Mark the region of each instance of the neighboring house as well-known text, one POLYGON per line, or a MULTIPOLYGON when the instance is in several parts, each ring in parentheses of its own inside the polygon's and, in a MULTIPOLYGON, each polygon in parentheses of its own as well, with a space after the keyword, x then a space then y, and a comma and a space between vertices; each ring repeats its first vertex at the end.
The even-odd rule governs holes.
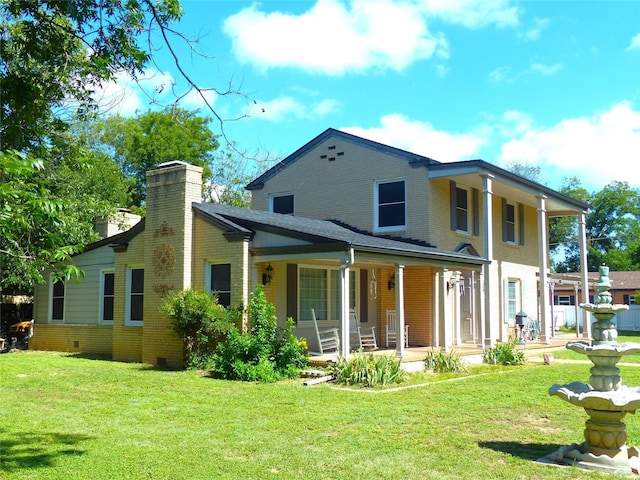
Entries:
MULTIPOLYGON (((640 298, 636 299, 636 292, 640 291, 640 271, 609 271, 609 281, 611 285, 610 292, 612 296, 612 302, 615 304, 640 305, 640 298)), ((568 306, 578 305, 582 302, 582 291, 579 273, 563 273, 552 275, 553 283, 553 305, 568 306)), ((595 294, 595 287, 599 276, 599 272, 588 272, 589 284, 589 302, 592 302, 595 294)))
MULTIPOLYGON (((29 348, 105 353, 117 359, 181 367, 183 346, 157 308, 168 290, 202 286, 218 292, 221 304, 246 304, 255 285, 263 282, 268 298, 274 303, 281 326, 289 316, 296 322, 296 334, 308 338, 310 350, 317 350, 312 308, 319 328, 334 327, 348 333, 351 313, 362 327, 375 327, 378 345, 386 345, 387 310, 395 311, 398 356, 404 355, 405 346, 436 346, 448 349, 463 344, 490 346, 512 334, 516 313, 522 310, 541 320, 543 343, 551 338, 544 307, 550 299, 546 288, 538 288, 538 277, 548 278, 547 220, 549 216, 578 215, 582 226, 589 206, 529 180, 479 160, 443 163, 341 132, 329 129, 247 185, 253 197, 251 210, 201 202, 201 168, 174 161, 147 173, 147 217, 130 230, 92 245, 73 260, 87 272, 83 281, 41 285, 36 291, 35 308, 36 331, 29 348)), ((340 336, 340 352, 348 356, 351 345, 348 334, 340 336)))

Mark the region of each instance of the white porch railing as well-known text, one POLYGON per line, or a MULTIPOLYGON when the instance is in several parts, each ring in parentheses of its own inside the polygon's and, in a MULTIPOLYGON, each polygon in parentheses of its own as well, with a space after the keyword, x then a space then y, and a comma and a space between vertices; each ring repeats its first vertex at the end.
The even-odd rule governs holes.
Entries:
MULTIPOLYGON (((616 315, 617 327, 618 331, 640 331, 640 305, 630 305, 629 310, 620 312, 616 315)), ((575 329, 576 323, 576 306, 565 306, 553 305, 553 317, 555 321, 556 328, 563 326, 571 329, 575 329)), ((582 323, 582 309, 578 308, 578 314, 580 318, 579 322, 582 323)))

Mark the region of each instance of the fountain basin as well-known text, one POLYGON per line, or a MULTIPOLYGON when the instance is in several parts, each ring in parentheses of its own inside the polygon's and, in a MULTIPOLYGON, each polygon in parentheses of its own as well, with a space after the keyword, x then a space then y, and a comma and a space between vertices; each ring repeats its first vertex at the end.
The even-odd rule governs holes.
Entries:
POLYGON ((549 390, 549 395, 555 395, 570 403, 586 409, 602 411, 617 412, 629 412, 634 413, 640 406, 640 387, 633 387, 621 386, 619 389, 611 391, 600 391, 595 389, 590 385, 580 382, 573 382, 566 385, 553 385, 549 390))
POLYGON ((608 344, 592 344, 588 342, 570 342, 566 344, 566 348, 581 354, 590 356, 593 355, 600 357, 619 357, 640 353, 640 344, 631 342, 608 344))

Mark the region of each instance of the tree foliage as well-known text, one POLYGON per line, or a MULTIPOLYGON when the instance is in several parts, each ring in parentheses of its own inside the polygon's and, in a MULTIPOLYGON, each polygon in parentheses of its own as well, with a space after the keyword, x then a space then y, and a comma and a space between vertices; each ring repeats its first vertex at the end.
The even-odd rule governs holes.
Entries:
POLYGON ((212 358, 218 342, 227 334, 231 326, 241 318, 241 311, 237 309, 227 309, 218 303, 216 298, 211 292, 200 289, 186 289, 188 290, 171 292, 163 301, 159 310, 170 319, 173 330, 184 341, 184 358, 186 368, 190 369, 195 368, 199 369, 211 367, 212 358))
MULTIPOLYGON (((612 270, 623 271, 640 269, 640 190, 630 187, 627 182, 615 181, 607 185, 600 191, 589 193, 581 186, 577 178, 566 180, 561 190, 565 194, 590 204, 592 208, 586 218, 588 271, 596 271, 601 263, 606 263, 612 270)), ((555 266, 556 271, 561 272, 580 271, 580 263, 577 219, 562 218, 553 220, 551 228, 551 244, 564 250, 564 259, 555 266)))
MULTIPOLYGON (((94 147, 86 133, 76 123, 91 119, 98 109, 97 93, 109 82, 119 78, 138 79, 151 64, 158 69, 153 54, 161 48, 167 50, 186 83, 185 90, 175 94, 175 101, 195 91, 222 127, 223 120, 207 101, 206 91, 213 91, 219 95, 243 95, 229 86, 224 89, 202 88, 195 84, 181 67, 171 41, 185 42, 191 48, 194 43, 171 26, 183 16, 179 0, 0 0, 0 125, 3 201, 0 228, 3 234, 0 262, 2 266, 2 288, 23 288, 42 280, 42 268, 56 265, 94 238, 91 227, 96 216, 108 216, 118 207, 131 205, 130 193, 139 204, 144 196, 140 187, 143 168, 164 160, 154 153, 163 148, 171 155, 199 164, 204 164, 217 142, 215 136, 202 126, 203 120, 185 112, 174 112, 175 118, 201 125, 199 130, 188 129, 170 143, 155 136, 157 145, 147 144, 128 150, 142 155, 139 160, 121 160, 121 170, 113 162, 111 152, 94 147), (196 133, 196 142, 206 146, 187 146, 186 138, 196 133), (206 153, 185 154, 196 149, 206 153), (137 180, 131 185, 128 174, 137 180)), ((154 92, 147 92, 150 102, 156 102, 154 92)))
POLYGON ((66 229, 68 218, 65 205, 53 195, 48 185, 36 176, 43 170, 42 160, 30 160, 23 154, 14 151, 0 152, 0 291, 28 289, 31 285, 44 281, 42 276, 44 268, 54 266, 61 277, 69 278, 80 274, 79 269, 64 263, 81 248, 73 239, 67 236, 66 229))
POLYGON ((302 368, 307 365, 306 342, 300 341, 293 335, 294 325, 292 320, 288 319, 285 329, 278 328, 274 305, 267 301, 262 286, 258 285, 252 296, 248 309, 250 326, 248 333, 236 327, 232 327, 225 341, 219 344, 214 359, 214 372, 222 378, 234 380, 272 382, 297 376, 302 368))
POLYGON ((125 176, 133 179, 133 206, 143 206, 146 195, 146 172, 155 168, 160 164, 167 161, 179 160, 203 167, 203 177, 207 178, 211 177, 215 151, 219 146, 217 138, 209 128, 210 118, 199 116, 195 113, 175 107, 159 112, 148 112, 133 118, 126 118, 118 115, 109 117, 92 125, 94 148, 105 152, 113 158, 125 176))

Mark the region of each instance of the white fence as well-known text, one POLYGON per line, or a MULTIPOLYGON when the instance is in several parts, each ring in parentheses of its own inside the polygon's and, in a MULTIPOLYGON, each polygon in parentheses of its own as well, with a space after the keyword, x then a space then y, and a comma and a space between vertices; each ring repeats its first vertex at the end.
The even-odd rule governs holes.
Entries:
MULTIPOLYGON (((617 329, 620 331, 640 331, 640 305, 630 305, 628 310, 618 313, 615 318, 617 322, 617 329)), ((576 306, 563 306, 553 305, 553 316, 556 328, 563 326, 574 329, 576 325, 576 306)), ((582 309, 578 308, 579 323, 582 323, 582 309)))

